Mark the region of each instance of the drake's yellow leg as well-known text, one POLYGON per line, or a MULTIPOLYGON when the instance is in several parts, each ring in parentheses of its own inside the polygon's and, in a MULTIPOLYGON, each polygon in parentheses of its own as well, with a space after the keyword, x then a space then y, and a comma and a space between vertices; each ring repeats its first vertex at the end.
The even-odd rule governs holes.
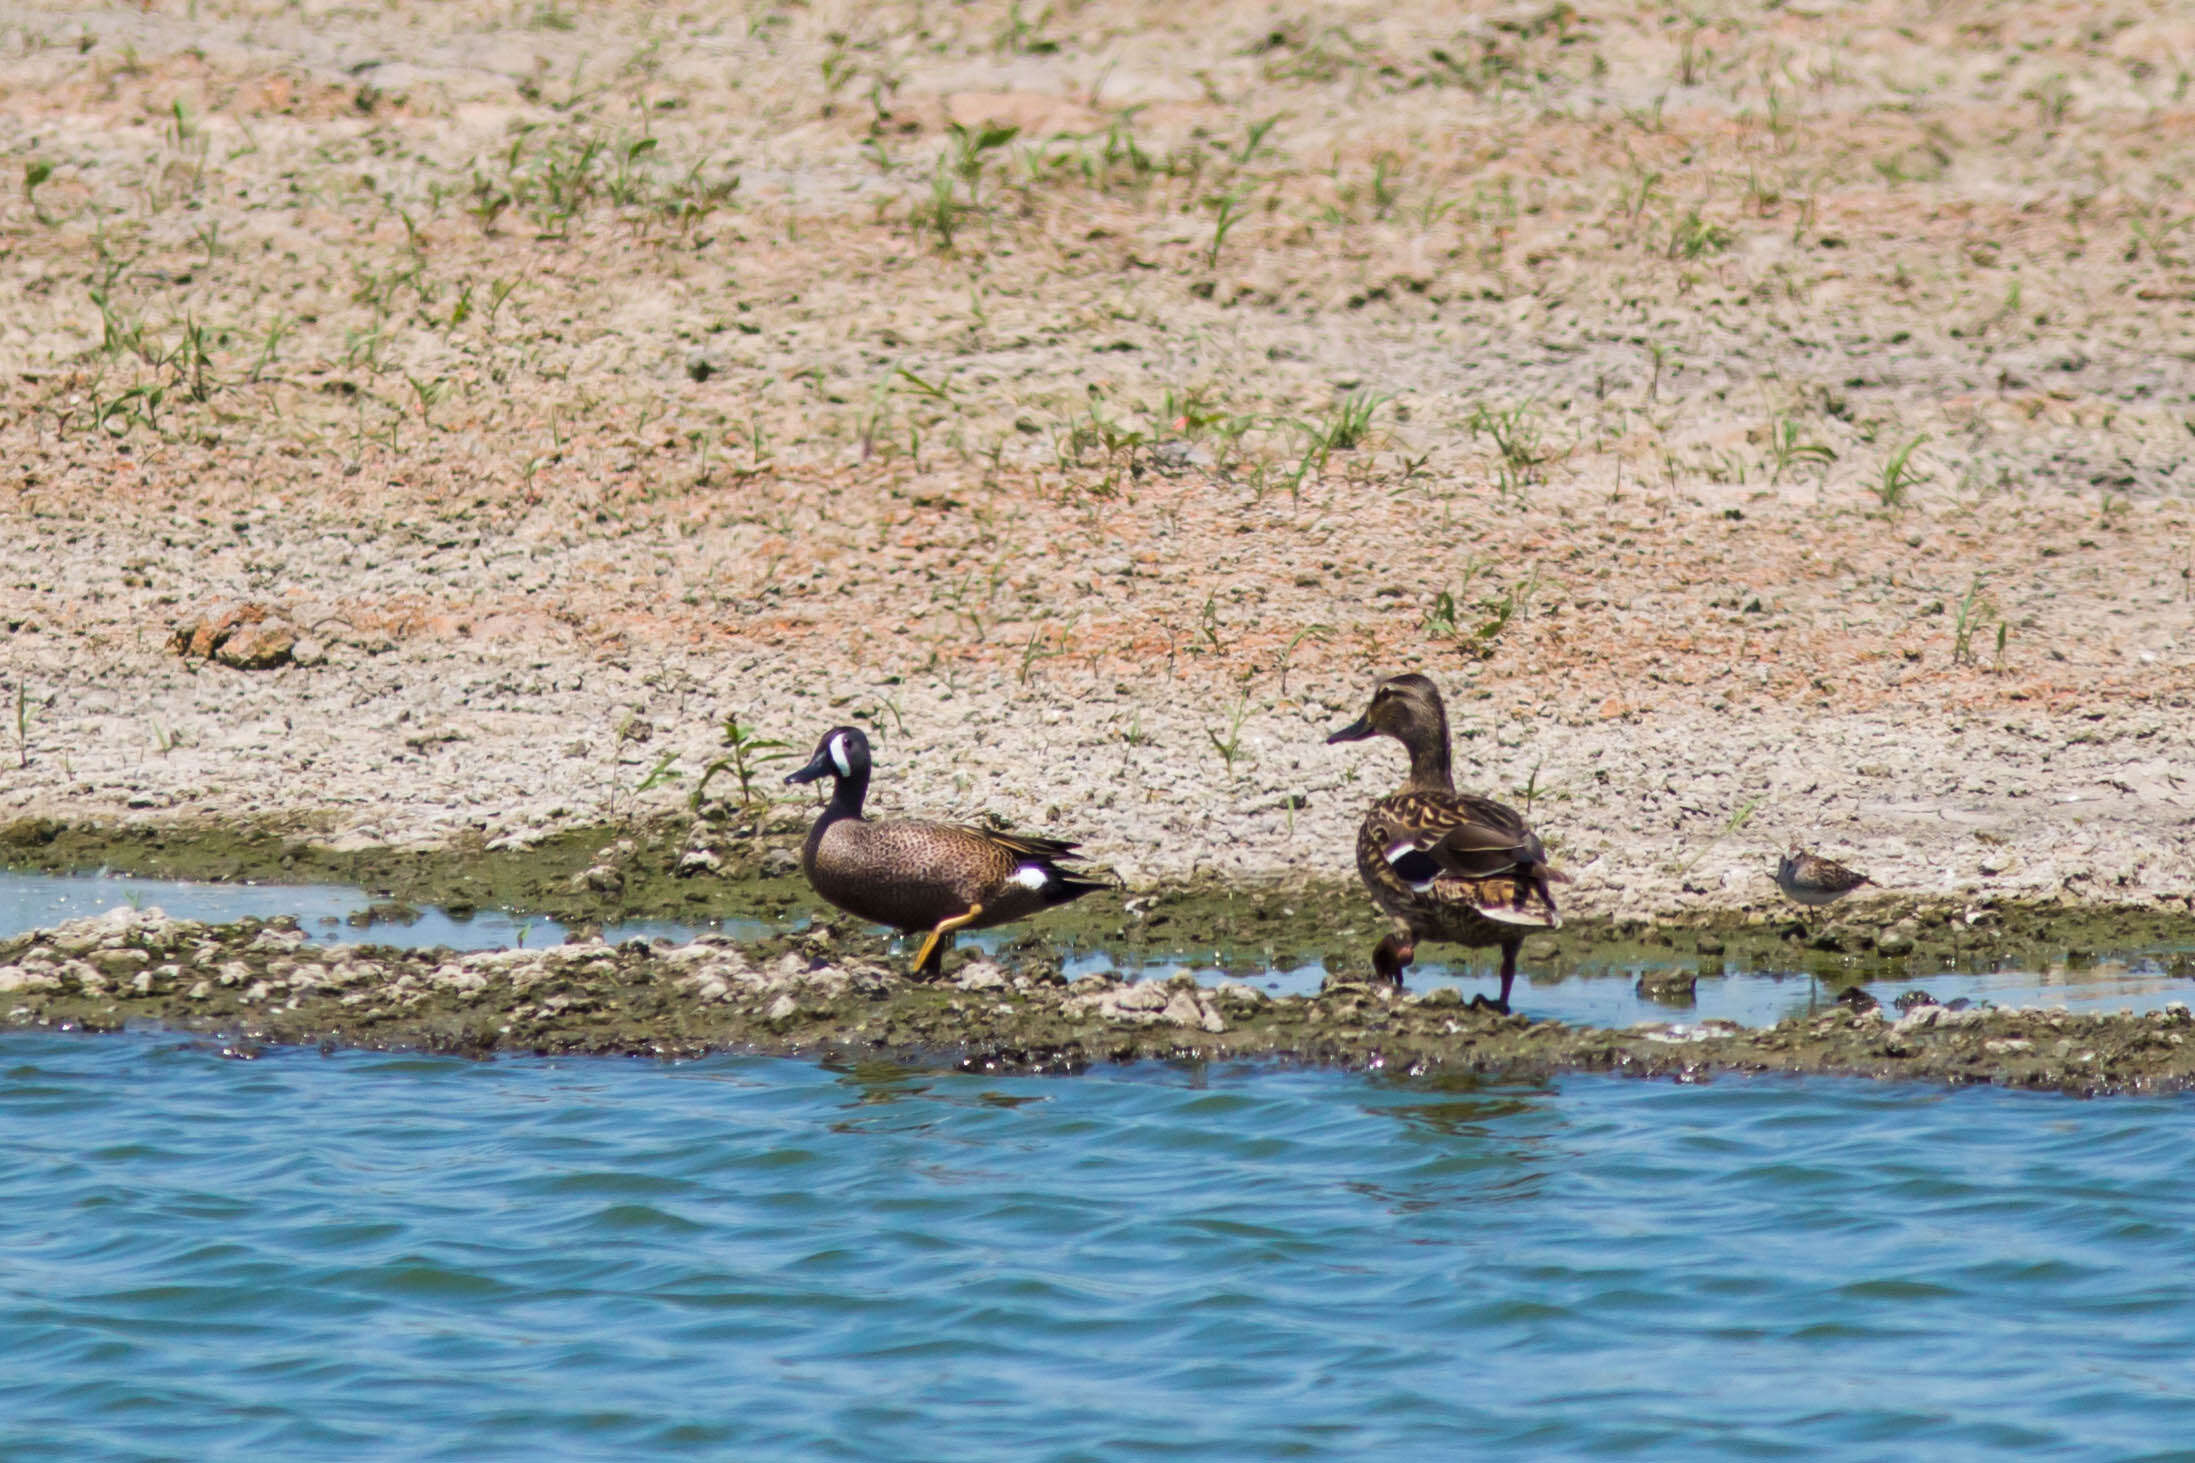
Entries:
POLYGON ((983 905, 977 904, 962 914, 942 921, 929 933, 914 962, 911 972, 917 975, 928 973, 934 974, 941 966, 944 943, 951 933, 974 922, 983 913, 983 905))

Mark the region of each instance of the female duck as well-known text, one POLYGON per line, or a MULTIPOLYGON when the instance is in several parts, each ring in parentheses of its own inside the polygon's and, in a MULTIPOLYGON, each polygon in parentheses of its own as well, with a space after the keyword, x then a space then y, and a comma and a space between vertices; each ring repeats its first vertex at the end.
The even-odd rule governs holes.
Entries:
POLYGON ((1375 900, 1396 925, 1374 950, 1373 961, 1379 975, 1400 985, 1418 939, 1439 939, 1471 947, 1500 946, 1502 954, 1499 1008, 1507 1011, 1520 943, 1533 931, 1560 927, 1550 882, 1566 877, 1550 867, 1540 840, 1513 809, 1484 798, 1456 793, 1452 780, 1449 726, 1435 683, 1422 675, 1404 674, 1380 682, 1363 717, 1326 738, 1330 744, 1386 735, 1402 743, 1410 758, 1409 777, 1399 791, 1374 803, 1361 825, 1357 843, 1357 868, 1375 900))
POLYGON ((811 762, 785 780, 800 785, 828 776, 835 778, 834 794, 811 829, 802 852, 802 868, 815 891, 841 910, 906 933, 927 932, 912 969, 916 975, 937 973, 954 931, 1008 923, 1107 886, 1061 865, 1076 862, 1073 842, 915 820, 869 821, 862 811, 871 771, 870 743, 859 728, 838 726, 825 734, 811 762))

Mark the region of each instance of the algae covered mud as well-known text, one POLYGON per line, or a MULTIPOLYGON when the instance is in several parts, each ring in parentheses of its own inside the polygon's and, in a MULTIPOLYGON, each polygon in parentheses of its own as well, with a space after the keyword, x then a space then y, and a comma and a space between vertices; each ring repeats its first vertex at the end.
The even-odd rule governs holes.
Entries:
POLYGON ((1317 994, 1272 996, 1242 981, 1204 988, 1190 975, 1130 982, 1105 973, 1071 980, 1041 954, 1010 970, 988 959, 963 960, 948 981, 911 982, 874 942, 816 929, 744 943, 713 935, 693 942, 581 940, 550 948, 465 952, 315 944, 291 919, 211 925, 126 908, 0 941, 0 996, 9 1026, 98 1030, 150 1023, 221 1035, 239 1056, 267 1043, 412 1048, 482 1056, 500 1051, 688 1056, 714 1051, 945 1059, 971 1070, 1076 1072, 1101 1061, 1263 1059, 1422 1073, 1540 1074, 1591 1070, 1692 1080, 1736 1072, 1831 1073, 2048 1088, 2091 1094, 2182 1089, 2195 1082, 2195 1015, 2180 1001, 2142 1015, 1911 1004, 1901 1013, 1838 1006, 1755 1030, 1720 1021, 1599 1029, 1488 1011, 1447 987, 1413 994, 1331 977, 1317 994))
MULTIPOLYGON (((300 831, 200 823, 112 825, 29 818, 0 826, 0 870, 65 874, 98 871, 157 879, 262 884, 339 884, 365 891, 373 912, 353 919, 401 922, 417 909, 436 908, 463 920, 492 909, 580 929, 644 922, 756 921, 786 926, 827 910, 798 875, 797 852, 806 817, 781 808, 776 819, 733 825, 676 818, 577 828, 525 845, 335 848, 300 831)), ((1846 901, 1830 916, 1801 921, 1786 910, 1705 906, 1677 918, 1572 917, 1559 933, 1526 942, 1526 972, 1569 977, 1677 961, 1710 978, 1726 970, 1783 969, 1838 982, 2088 962, 2109 953, 2158 954, 2183 962, 2195 948, 2195 913, 2184 900, 2147 906, 2066 904, 1998 898, 1979 892, 1966 897, 1877 896, 1846 901)), ((1181 880, 1084 900, 1007 934, 1022 948, 1104 953, 1124 969, 1165 962, 1320 966, 1336 976, 1369 975, 1371 946, 1386 929, 1353 874, 1254 881, 1181 880)))

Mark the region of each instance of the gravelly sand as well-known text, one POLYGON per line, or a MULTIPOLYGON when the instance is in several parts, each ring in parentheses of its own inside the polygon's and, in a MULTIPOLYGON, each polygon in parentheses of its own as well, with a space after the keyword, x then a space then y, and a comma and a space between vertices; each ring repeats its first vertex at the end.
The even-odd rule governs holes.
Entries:
POLYGON ((2184 202, 2195 114, 2161 55, 2195 53, 2186 18, 2158 6, 1973 5, 1913 24, 1900 7, 1702 12, 1696 25, 1619 7, 1306 15, 1095 4, 1041 20, 997 5, 715 11, 289 8, 18 9, 0 75, 8 153, 51 172, 0 212, 0 552, 5 691, 0 816, 266 821, 344 843, 503 840, 677 806, 730 715, 797 746, 852 717, 880 738, 879 804, 1081 835, 1131 880, 1345 874, 1355 816, 1400 770, 1395 750, 1322 746, 1379 672, 1423 668, 1449 688, 1467 784, 1534 805, 1579 911, 1656 913, 1767 900, 1774 851, 1798 837, 1904 891, 2184 903, 2195 888, 2189 713, 2195 697, 2195 523, 2186 480, 2195 281, 2184 202), (170 654, 171 625, 235 599, 268 604, 306 632, 306 664, 250 673, 170 654), (956 121, 1023 128, 947 182, 947 250, 931 183, 956 121), (1374 402, 1362 442, 1334 438, 1350 394, 1374 402), (1915 439, 1899 503, 1878 492, 1915 439))

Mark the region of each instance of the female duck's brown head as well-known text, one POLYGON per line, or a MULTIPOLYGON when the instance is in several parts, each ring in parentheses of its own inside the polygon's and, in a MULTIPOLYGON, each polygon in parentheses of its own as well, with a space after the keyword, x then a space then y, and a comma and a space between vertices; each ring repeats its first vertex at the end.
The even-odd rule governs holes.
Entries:
POLYGON ((1449 730, 1442 699, 1436 685, 1424 675, 1409 673, 1386 678, 1377 685, 1365 713, 1352 723, 1328 735, 1328 744, 1359 741, 1384 734, 1401 742, 1410 755, 1412 787, 1452 790, 1449 730))

